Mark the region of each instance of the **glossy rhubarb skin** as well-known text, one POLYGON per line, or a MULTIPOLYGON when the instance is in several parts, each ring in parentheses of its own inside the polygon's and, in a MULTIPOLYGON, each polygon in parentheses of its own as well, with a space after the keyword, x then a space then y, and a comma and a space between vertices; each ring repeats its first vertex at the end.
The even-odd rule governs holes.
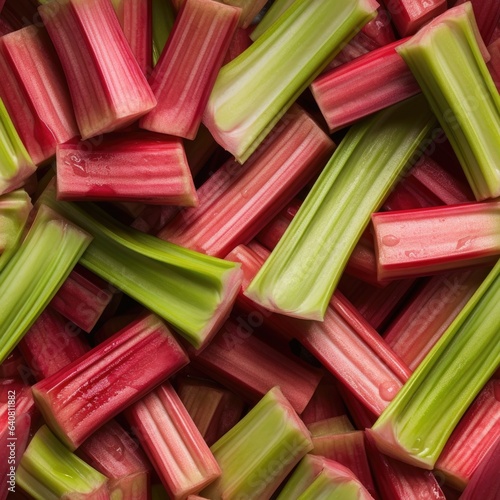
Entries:
POLYGON ((111 420, 105 424, 94 433, 75 452, 92 467, 108 478, 108 487, 111 499, 118 498, 122 500, 145 500, 150 490, 150 484, 151 466, 146 456, 139 446, 118 422, 111 420))
POLYGON ((11 118, 1 98, 0 99, 0 195, 10 192, 23 185, 27 178, 35 172, 36 168, 15 128, 11 118))
POLYGON ((95 238, 81 260, 81 264, 105 280, 109 282, 167 321, 196 347, 200 348, 207 343, 227 317, 238 292, 241 281, 241 272, 238 265, 191 251, 139 232, 122 225, 98 207, 89 204, 83 209, 74 203, 56 201, 54 184, 50 184, 41 196, 41 200, 87 229, 95 238))
POLYGON ((312 449, 312 443, 308 431, 278 387, 274 387, 250 411, 246 416, 211 447, 213 453, 222 470, 222 475, 200 494, 214 500, 226 498, 240 498, 257 499, 270 497, 287 475, 306 453, 312 449))
POLYGON ((375 16, 377 3, 371 0, 339 1, 334 4, 326 0, 297 1, 274 23, 270 29, 239 56, 221 69, 204 114, 204 122, 218 143, 235 156, 240 163, 246 161, 300 94, 332 59, 345 43, 368 21, 375 16), (289 61, 296 62, 290 66, 289 61))
POLYGON ((256 338, 251 331, 242 333, 243 326, 230 318, 222 328, 207 348, 192 360, 193 364, 249 401, 256 402, 275 386, 279 386, 283 394, 298 414, 303 411, 312 397, 321 379, 322 375, 319 371, 290 358, 256 338))
POLYGON ((498 339, 499 319, 495 312, 500 298, 500 261, 488 275, 481 285, 434 347, 421 363, 369 432, 382 452, 399 460, 428 469, 432 469, 454 428, 473 400, 500 364, 500 346, 498 339))
POLYGON ((321 75, 311 85, 311 91, 329 127, 331 132, 347 126, 368 115, 385 108, 419 93, 420 88, 412 73, 395 48, 405 41, 399 40, 366 54, 350 62, 321 75))
POLYGON ((470 203, 444 207, 437 207, 372 214, 372 220, 377 258, 377 272, 380 280, 399 278, 430 274, 446 270, 492 262, 500 255, 500 202, 470 203))
POLYGON ((54 156, 57 144, 68 140, 76 136, 78 132, 68 87, 56 53, 46 31, 38 26, 29 26, 0 38, 0 67, 3 77, 0 82, 0 95, 29 154, 35 164, 40 164, 54 156))
POLYGON ((93 144, 92 140, 83 142, 76 140, 58 145, 56 158, 57 170, 57 193, 60 200, 100 201, 104 200, 113 201, 141 202, 151 204, 196 206, 197 196, 181 139, 155 133, 134 131, 134 132, 106 135, 100 144, 93 144))
POLYGON ((500 438, 500 380, 491 379, 485 386, 469 408, 448 440, 436 464, 436 469, 445 475, 447 483, 460 490, 464 489, 490 450, 500 438))
POLYGON ((16 483, 26 492, 37 500, 43 500, 61 498, 71 498, 102 500, 109 498, 107 487, 107 478, 80 459, 64 446, 50 430, 47 426, 43 425, 37 432, 31 441, 22 458, 16 474, 16 483))
POLYGON ((156 389, 126 410, 127 419, 134 430, 153 465, 170 497, 174 500, 180 500, 185 498, 190 494, 197 493, 221 475, 221 469, 173 387, 167 382, 156 389))
MULTIPOLYGON (((474 15, 482 38, 487 45, 495 41, 493 37, 494 32, 500 21, 500 5, 495 0, 470 0, 470 1, 474 11, 474 15)), ((454 5, 456 6, 464 3, 469 0, 458 0, 454 5)))
POLYGON ((68 275, 91 241, 90 235, 60 216, 44 205, 40 205, 34 221, 27 235, 0 275, 0 295, 2 299, 2 314, 0 320, 0 363, 4 360, 48 304, 68 275), (44 261, 40 267, 40 259, 44 261))
POLYGON ((470 2, 449 10, 434 20, 408 41, 397 48, 398 52, 409 66, 422 89, 448 138, 460 162, 476 198, 480 200, 500 195, 500 98, 484 60, 488 58, 488 53, 479 34, 470 2))
POLYGON ((190 139, 194 139, 202 120, 202 116, 225 55, 238 24, 240 9, 211 0, 184 0, 161 56, 149 80, 153 92, 158 102, 157 106, 140 120, 140 126, 145 129, 166 134, 170 134, 190 139))
POLYGON ((78 359, 49 377, 38 382, 32 389, 36 402, 48 424, 58 436, 70 449, 74 450, 97 429, 129 405, 136 401, 187 363, 188 359, 185 353, 166 326, 155 316, 150 314, 135 321, 78 359))
POLYGON ((280 242, 246 291, 247 296, 272 311, 304 319, 322 320, 330 299, 353 249, 368 224, 371 213, 379 207, 388 192, 408 163, 412 164, 418 156, 418 147, 434 124, 434 118, 423 97, 416 96, 380 112, 351 128, 320 175, 280 242))
POLYGON ((132 52, 118 21, 116 14, 109 0, 60 0, 39 6, 39 12, 60 59, 68 84, 78 127, 83 140, 111 131, 129 124, 152 109, 156 104, 156 100, 132 52))
POLYGON ((487 267, 478 269, 467 269, 434 276, 419 288, 398 316, 389 326, 384 333, 385 340, 392 349, 408 366, 411 370, 415 370, 449 326, 485 278, 489 270, 487 267))
POLYGON ((230 159, 198 189, 199 207, 182 212, 158 233, 159 237, 174 243, 221 258, 239 244, 246 243, 256 235, 323 166, 334 147, 333 143, 312 119, 301 108, 295 107, 286 114, 267 139, 243 166, 230 159))

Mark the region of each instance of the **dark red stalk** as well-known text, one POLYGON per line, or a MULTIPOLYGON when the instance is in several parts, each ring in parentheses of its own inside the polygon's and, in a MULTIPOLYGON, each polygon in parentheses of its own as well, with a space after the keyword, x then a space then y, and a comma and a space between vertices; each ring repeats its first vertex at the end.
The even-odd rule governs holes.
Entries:
POLYGON ((379 7, 377 11, 377 16, 372 20, 365 24, 361 31, 375 42, 381 47, 389 44, 395 41, 396 39, 391 23, 390 15, 383 7, 379 7))
POLYGON ((228 63, 237 57, 249 47, 252 43, 250 36, 251 28, 237 28, 227 51, 224 60, 224 65, 228 63))
POLYGON ((468 1, 470 1, 473 7, 474 12, 474 16, 482 38, 487 45, 494 41, 493 36, 495 29, 500 21, 500 3, 495 0, 458 0, 454 5, 460 5, 468 1))
POLYGON ((491 56, 490 60, 487 64, 489 70, 492 76, 494 82, 500 93, 500 38, 488 46, 488 50, 491 56))
POLYGON ((22 377, 23 366, 25 365, 25 360, 17 346, 11 353, 0 365, 0 378, 6 378, 6 379, 22 377))

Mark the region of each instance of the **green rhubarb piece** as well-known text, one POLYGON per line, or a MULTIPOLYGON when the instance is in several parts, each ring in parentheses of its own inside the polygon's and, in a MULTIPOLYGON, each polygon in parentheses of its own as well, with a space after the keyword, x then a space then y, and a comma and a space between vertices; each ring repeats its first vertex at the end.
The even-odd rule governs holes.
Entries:
POLYGON ((298 498, 298 500, 360 500, 363 498, 372 498, 371 496, 363 495, 361 494, 362 488, 360 482, 353 479, 347 480, 343 478, 339 480, 331 477, 327 474, 321 473, 314 481, 298 498))
POLYGON ((305 319, 322 320, 331 297, 351 253, 370 220, 370 216, 380 205, 405 168, 415 164, 424 148, 419 146, 435 123, 435 119, 423 96, 419 95, 384 110, 360 122, 351 128, 326 166, 278 244, 245 292, 251 299, 272 311, 305 319))
POLYGON ((35 219, 26 237, 0 274, 0 295, 2 302, 2 312, 0 316, 0 364, 4 360, 52 299, 71 271, 91 241, 90 235, 69 222, 44 205, 40 205, 35 219))
POLYGON ((279 389, 275 386, 260 401, 243 419, 212 446, 211 450, 222 470, 222 476, 202 491, 201 495, 214 500, 229 498, 261 499, 269 498, 285 477, 307 452, 313 448, 308 430, 279 389))
POLYGON ((255 28, 250 35, 250 38, 254 41, 262 35, 273 23, 277 21, 280 16, 296 1, 294 0, 275 0, 271 6, 262 19, 255 28))
POLYGON ((21 186, 24 182, 36 169, 36 167, 27 151, 18 134, 8 113, 2 100, 0 98, 0 194, 8 192, 21 186))
POLYGON ((379 418, 370 432, 382 452, 407 463, 431 470, 455 427, 481 389, 500 365, 500 317, 497 312, 500 301, 500 260, 453 322, 379 418))
POLYGON ((16 483, 36 500, 58 500, 62 498, 88 498, 94 500, 109 499, 109 494, 106 486, 107 478, 78 457, 62 444, 45 424, 36 433, 23 455, 16 473, 16 483))
POLYGON ((52 181, 39 199, 90 233, 95 238, 79 262, 86 267, 130 296, 168 322, 197 348, 202 347, 218 329, 229 313, 240 287, 241 279, 240 265, 193 251, 140 232, 119 223, 104 211, 92 203, 80 204, 57 201, 55 185, 52 181))
POLYGON ((240 55, 221 69, 205 111, 204 122, 218 143, 233 154, 239 162, 244 162, 253 152, 296 99, 354 35, 365 24, 375 16, 378 5, 374 0, 297 0, 261 37, 240 55))
POLYGON ((468 2, 449 10, 426 26, 407 42, 401 45, 396 49, 411 69, 445 132, 460 162, 477 200, 500 196, 500 97, 484 60, 486 49, 478 31, 471 4, 468 2))
POLYGON ((152 0, 152 46, 153 64, 156 65, 164 48, 175 21, 176 14, 173 6, 170 0, 152 0))

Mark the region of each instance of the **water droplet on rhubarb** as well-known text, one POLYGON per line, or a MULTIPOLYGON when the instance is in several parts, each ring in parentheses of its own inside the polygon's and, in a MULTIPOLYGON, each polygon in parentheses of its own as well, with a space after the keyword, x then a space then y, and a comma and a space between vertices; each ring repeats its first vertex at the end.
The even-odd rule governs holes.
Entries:
POLYGON ((387 235, 382 238, 382 243, 387 246, 395 246, 399 244, 400 240, 400 239, 393 235, 387 235))
POLYGON ((472 244, 472 238, 470 237, 466 237, 459 239, 457 243, 456 250, 465 249, 463 248, 470 247, 472 244))
POLYGON ((390 401, 394 398, 398 391, 398 387, 397 387, 396 383, 395 383, 391 381, 386 381, 379 386, 379 394, 382 399, 386 401, 390 401))

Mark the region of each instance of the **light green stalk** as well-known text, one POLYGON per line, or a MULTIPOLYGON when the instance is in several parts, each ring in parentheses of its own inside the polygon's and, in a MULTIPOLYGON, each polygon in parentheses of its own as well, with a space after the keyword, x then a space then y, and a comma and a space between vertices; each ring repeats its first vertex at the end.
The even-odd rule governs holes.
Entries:
POLYGON ((44 205, 40 205, 37 215, 24 241, 0 274, 0 296, 2 301, 0 319, 0 363, 4 360, 48 304, 65 280, 91 240, 90 236, 79 228, 65 220, 44 205))
POLYGON ((396 49, 409 66, 421 87, 455 151, 475 195, 478 200, 500 196, 500 97, 484 60, 485 47, 479 34, 470 1, 448 11, 434 20, 407 42, 396 49))
POLYGON ((62 444, 45 424, 36 433, 23 455, 16 473, 16 483, 25 491, 37 500, 58 500, 62 498, 90 498, 94 500, 109 499, 109 495, 106 486, 107 478, 78 457, 62 444))
POLYGON ((500 365, 500 317, 497 312, 500 301, 500 260, 454 321, 379 418, 370 432, 381 451, 402 461, 428 469, 432 469, 448 438, 462 416, 481 389, 500 365))
POLYGON ((294 0, 275 0, 271 6, 262 19, 255 28, 250 35, 250 38, 254 41, 262 35, 273 23, 277 21, 280 16, 296 1, 294 0))
POLYGON ((36 167, 26 149, 19 136, 1 99, 0 100, 0 194, 8 192, 20 187, 23 183, 36 169, 36 167))
POLYGON ((270 310, 284 314, 305 319, 322 320, 331 297, 351 253, 370 220, 370 216, 379 206, 406 166, 411 166, 419 156, 417 148, 435 123, 435 118, 422 96, 417 96, 380 112, 352 127, 321 174, 279 243, 245 292, 247 296, 270 310))
POLYGON ((235 426, 214 444, 211 449, 222 470, 222 476, 202 491, 201 495, 214 500, 229 498, 237 498, 254 499, 269 498, 285 477, 306 453, 312 449, 312 443, 308 431, 280 390, 276 386, 265 395, 255 407, 235 426))
POLYGON ((153 64, 156 65, 159 59, 175 21, 176 14, 173 6, 171 0, 152 0, 152 39, 153 47, 152 51, 153 57, 153 64))
POLYGON ((302 92, 362 26, 375 16, 378 4, 372 0, 298 0, 261 37, 238 57, 223 67, 219 73, 205 112, 204 121, 217 142, 234 155, 238 161, 244 162, 258 146, 282 116, 302 92))
POLYGON ((349 480, 342 478, 332 478, 326 473, 321 473, 314 481, 298 498, 298 500, 353 500, 372 499, 371 495, 367 494, 363 490, 361 483, 353 478, 349 480))
POLYGON ((242 277, 239 264, 204 255, 164 241, 120 224, 97 206, 89 203, 85 205, 56 201, 55 185, 52 181, 39 199, 89 232, 95 238, 81 259, 83 265, 130 296, 167 321, 198 349, 210 339, 227 316, 239 290, 242 277))

